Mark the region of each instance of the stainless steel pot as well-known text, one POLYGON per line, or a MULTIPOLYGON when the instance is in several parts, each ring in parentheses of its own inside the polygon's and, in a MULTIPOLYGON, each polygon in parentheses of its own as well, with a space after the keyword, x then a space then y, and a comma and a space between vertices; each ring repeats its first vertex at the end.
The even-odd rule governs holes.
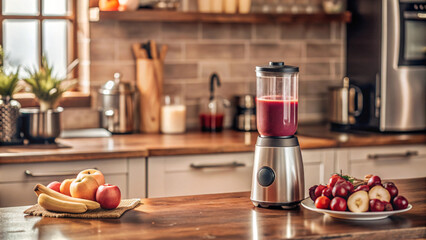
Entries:
POLYGON ((361 90, 356 86, 349 84, 349 78, 345 77, 343 80, 343 87, 329 87, 329 120, 331 124, 332 129, 339 130, 347 130, 350 126, 350 124, 355 124, 355 117, 359 116, 362 110, 363 106, 362 98, 363 99, 361 90))
POLYGON ((14 100, 9 97, 2 97, 0 100, 0 145, 9 145, 22 144, 24 139, 21 137, 21 122, 19 110, 20 110, 20 105, 18 101, 14 100))
POLYGON ((25 138, 29 140, 31 144, 32 143, 54 143, 56 138, 60 135, 61 131, 61 127, 60 116, 63 108, 59 107, 56 109, 50 109, 46 111, 42 112, 37 108, 24 108, 20 111, 22 115, 23 123, 23 130, 25 138))
POLYGON ((134 104, 135 100, 135 89, 132 84, 121 81, 121 73, 114 73, 114 80, 107 81, 99 90, 99 114, 100 126, 113 133, 129 133, 133 132, 135 123, 135 118, 138 114, 135 114, 136 109, 134 104))

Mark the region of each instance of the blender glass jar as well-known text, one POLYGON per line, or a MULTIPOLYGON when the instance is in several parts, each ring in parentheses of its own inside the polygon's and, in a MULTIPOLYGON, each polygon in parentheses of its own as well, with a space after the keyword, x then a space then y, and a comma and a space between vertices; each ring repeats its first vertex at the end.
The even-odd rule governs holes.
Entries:
POLYGON ((257 125, 258 131, 261 136, 274 137, 284 137, 294 135, 297 129, 298 119, 298 80, 299 68, 297 67, 286 65, 282 62, 271 62, 266 66, 256 66, 257 86, 257 97, 256 101, 257 113, 257 125))

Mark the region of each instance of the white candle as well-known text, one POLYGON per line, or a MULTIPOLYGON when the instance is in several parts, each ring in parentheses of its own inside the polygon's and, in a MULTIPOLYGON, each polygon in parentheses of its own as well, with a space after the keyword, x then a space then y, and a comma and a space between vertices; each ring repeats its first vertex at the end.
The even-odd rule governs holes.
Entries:
POLYGON ((186 106, 184 105, 164 105, 163 107, 162 105, 161 116, 161 132, 170 134, 177 133, 181 133, 185 132, 186 128, 186 106))

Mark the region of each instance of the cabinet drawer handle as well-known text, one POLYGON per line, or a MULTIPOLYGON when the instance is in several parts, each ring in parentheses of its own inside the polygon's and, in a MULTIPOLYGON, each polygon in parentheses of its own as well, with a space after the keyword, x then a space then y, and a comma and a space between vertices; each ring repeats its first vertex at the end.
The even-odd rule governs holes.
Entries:
MULTIPOLYGON (((44 177, 59 176, 63 176, 76 175, 81 171, 76 172, 72 171, 66 172, 56 172, 42 173, 44 172, 35 173, 30 170, 25 170, 24 172, 26 176, 33 177, 44 177)), ((94 168, 92 169, 96 169, 98 168, 94 168)))
POLYGON ((244 167, 247 165, 244 163, 240 163, 233 161, 235 162, 220 164, 203 164, 197 165, 193 163, 190 164, 190 167, 196 169, 213 168, 231 168, 244 167))
POLYGON ((377 160, 381 159, 398 158, 405 158, 409 157, 416 156, 418 155, 418 151, 406 151, 405 153, 401 153, 387 154, 370 154, 368 155, 368 159, 377 160))

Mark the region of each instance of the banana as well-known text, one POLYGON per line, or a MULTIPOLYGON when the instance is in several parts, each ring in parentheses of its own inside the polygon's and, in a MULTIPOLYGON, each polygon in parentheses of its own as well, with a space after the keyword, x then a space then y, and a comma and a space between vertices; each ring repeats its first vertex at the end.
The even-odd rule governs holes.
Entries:
POLYGON ((34 190, 37 195, 38 196, 43 193, 50 196, 60 200, 84 204, 87 208, 88 210, 92 210, 100 208, 100 204, 94 201, 83 199, 71 197, 55 191, 41 184, 37 184, 34 189, 34 190))
POLYGON ((41 193, 38 197, 38 204, 47 210, 52 211, 58 212, 75 213, 83 213, 87 211, 87 209, 86 205, 82 203, 72 202, 61 200, 50 196, 44 193, 41 193))

